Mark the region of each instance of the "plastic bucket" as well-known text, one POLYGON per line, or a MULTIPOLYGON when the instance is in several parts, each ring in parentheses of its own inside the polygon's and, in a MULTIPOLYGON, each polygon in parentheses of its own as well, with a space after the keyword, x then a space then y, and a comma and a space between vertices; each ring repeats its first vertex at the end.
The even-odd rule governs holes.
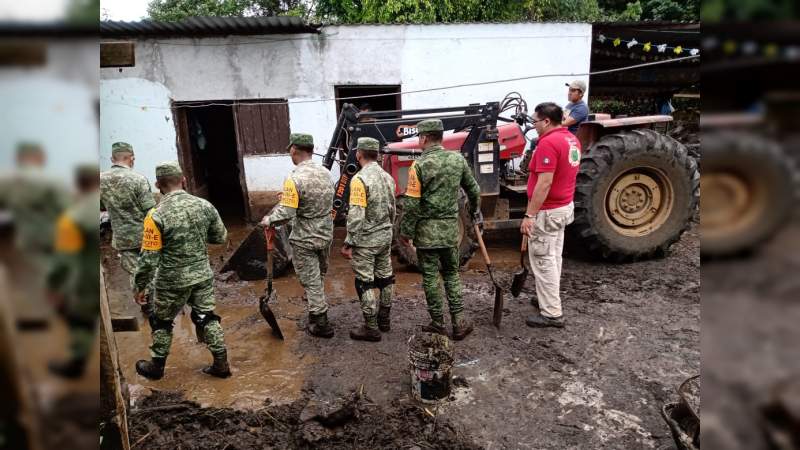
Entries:
POLYGON ((449 339, 445 336, 433 333, 420 332, 411 336, 408 341, 408 352, 411 374, 411 388, 413 397, 417 400, 424 403, 435 403, 449 396, 451 389, 451 370, 454 360, 453 353, 453 347, 449 339))

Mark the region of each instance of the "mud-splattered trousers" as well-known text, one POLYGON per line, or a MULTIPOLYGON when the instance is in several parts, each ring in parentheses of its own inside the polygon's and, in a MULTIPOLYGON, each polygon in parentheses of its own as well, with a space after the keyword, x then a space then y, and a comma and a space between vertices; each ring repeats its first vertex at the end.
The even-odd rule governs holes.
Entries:
POLYGON ((574 220, 574 206, 571 202, 569 205, 548 210, 541 210, 536 214, 532 233, 529 235, 528 246, 529 259, 536 282, 536 291, 541 316, 552 318, 561 317, 563 313, 560 295, 560 284, 565 227, 574 220))
POLYGON ((151 357, 168 357, 172 341, 172 326, 174 319, 187 303, 192 309, 191 318, 195 324, 201 322, 202 338, 211 353, 216 354, 226 350, 223 330, 220 324, 219 317, 214 314, 215 305, 213 279, 209 279, 194 285, 177 289, 155 289, 153 297, 154 312, 150 320, 153 329, 152 334, 151 357))
POLYGON ((424 249, 417 248, 417 255, 419 267, 422 274, 423 289, 425 293, 428 309, 432 321, 440 325, 443 325, 443 302, 439 284, 439 276, 440 272, 447 297, 449 310, 451 317, 455 317, 463 312, 462 287, 459 272, 459 256, 457 247, 424 249))
POLYGON ((379 302, 381 307, 391 307, 394 283, 391 261, 391 243, 380 247, 353 247, 351 264, 356 280, 356 286, 360 299, 362 313, 368 317, 374 317, 377 313, 379 302), (375 295, 374 287, 379 289, 379 296, 375 295))

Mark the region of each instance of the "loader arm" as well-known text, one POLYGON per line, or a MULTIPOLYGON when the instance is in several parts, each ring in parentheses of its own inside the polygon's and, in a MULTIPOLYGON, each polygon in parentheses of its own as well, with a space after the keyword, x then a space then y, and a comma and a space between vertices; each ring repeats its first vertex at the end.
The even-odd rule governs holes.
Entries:
POLYGON ((351 104, 344 104, 330 143, 323 161, 324 166, 331 170, 337 152, 341 155, 346 155, 343 160, 339 159, 340 175, 335 189, 332 213, 334 220, 346 214, 348 205, 350 181, 360 168, 356 158, 355 146, 359 137, 369 137, 377 139, 381 144, 381 153, 385 155, 419 155, 421 151, 386 148, 386 144, 417 136, 416 123, 426 119, 441 119, 445 131, 469 131, 460 150, 469 163, 473 166, 479 142, 493 140, 496 148, 497 135, 496 126, 499 110, 499 102, 490 102, 485 104, 474 104, 457 107, 383 111, 361 113, 351 104))

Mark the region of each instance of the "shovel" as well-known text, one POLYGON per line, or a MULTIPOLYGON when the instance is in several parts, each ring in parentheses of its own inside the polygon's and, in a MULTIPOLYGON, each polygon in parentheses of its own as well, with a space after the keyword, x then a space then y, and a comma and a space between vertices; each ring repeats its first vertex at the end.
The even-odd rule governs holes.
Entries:
POLYGON ((501 322, 503 305, 504 302, 502 289, 497 282, 493 272, 493 267, 482 238, 482 234, 478 224, 474 225, 476 235, 484 261, 491 280, 494 285, 494 292, 495 296, 493 314, 493 323, 495 327, 499 328, 501 322))
POLYGON ((259 302, 259 308, 260 312, 272 330, 272 334, 282 340, 284 339, 276 318, 273 312, 269 306, 269 302, 274 302, 277 298, 277 294, 273 287, 273 257, 275 229, 272 227, 264 229, 267 252, 267 260, 266 264, 267 282, 266 292, 264 296, 260 297, 259 302))
POLYGON ((511 289, 512 297, 517 298, 520 294, 528 275, 528 270, 525 264, 525 259, 527 251, 527 243, 528 241, 527 236, 523 236, 522 240, 520 260, 521 269, 514 273, 512 280, 511 289))

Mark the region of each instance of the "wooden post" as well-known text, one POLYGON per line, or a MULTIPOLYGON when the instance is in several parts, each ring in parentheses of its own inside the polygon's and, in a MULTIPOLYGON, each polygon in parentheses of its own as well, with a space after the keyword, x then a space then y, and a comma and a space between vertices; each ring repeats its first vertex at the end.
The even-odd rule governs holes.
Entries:
POLYGON ((119 365, 117 348, 113 330, 103 269, 101 265, 100 270, 100 294, 101 324, 100 330, 101 376, 101 420, 106 423, 102 435, 103 441, 100 448, 130 450, 130 446, 127 417, 127 401, 123 393, 126 389, 124 379, 119 365))

